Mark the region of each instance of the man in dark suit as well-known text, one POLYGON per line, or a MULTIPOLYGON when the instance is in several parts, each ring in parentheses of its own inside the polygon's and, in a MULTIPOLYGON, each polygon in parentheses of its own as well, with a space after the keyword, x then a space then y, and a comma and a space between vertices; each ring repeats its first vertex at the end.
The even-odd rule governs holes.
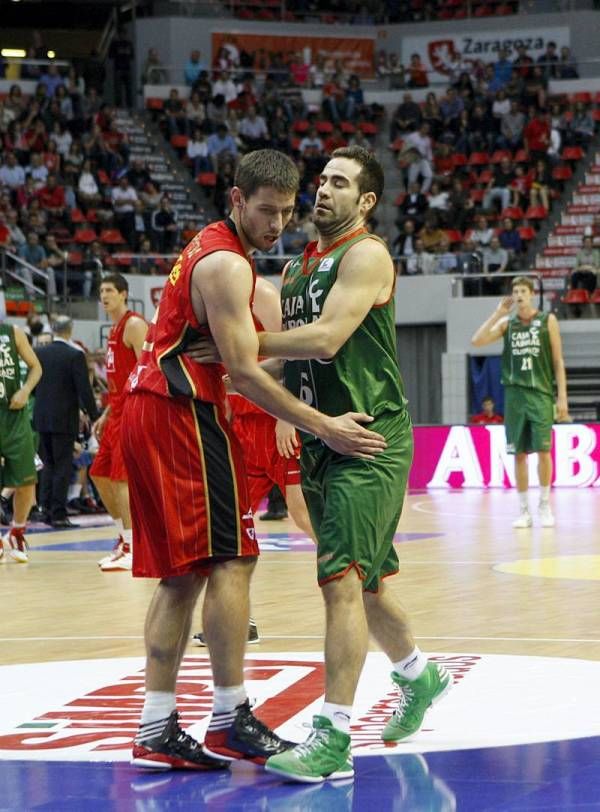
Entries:
POLYGON ((44 465, 40 478, 40 500, 45 516, 44 520, 56 528, 66 528, 74 526, 68 518, 66 505, 69 483, 72 471, 74 443, 79 432, 79 413, 81 408, 92 421, 98 416, 90 381, 84 352, 70 341, 73 327, 72 320, 66 316, 59 316, 53 325, 54 337, 52 343, 39 349, 37 354, 42 366, 42 377, 35 391, 34 426, 40 437, 39 453, 44 465))

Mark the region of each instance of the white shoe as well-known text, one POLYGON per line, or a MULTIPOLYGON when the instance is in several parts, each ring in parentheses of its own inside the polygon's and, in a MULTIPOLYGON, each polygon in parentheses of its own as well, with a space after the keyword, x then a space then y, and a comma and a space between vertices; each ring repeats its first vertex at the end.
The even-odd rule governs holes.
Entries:
POLYGON ((100 565, 100 567, 103 572, 119 571, 132 571, 132 556, 130 544, 123 542, 117 555, 113 556, 110 560, 105 563, 100 565))
POLYGON ((28 563, 28 555, 27 551, 28 547, 27 542, 22 532, 17 533, 11 528, 8 533, 5 534, 1 541, 3 548, 7 550, 8 556, 18 563, 28 563))
POLYGON ((541 526, 545 528, 551 528, 555 526, 555 519, 548 503, 544 503, 539 505, 539 514, 541 526))
POLYGON ((522 511, 518 518, 513 522, 513 528, 518 529, 524 529, 532 527, 532 518, 528 510, 526 511, 522 511))
POLYGON ((109 554, 98 560, 98 564, 101 568, 105 564, 111 561, 116 557, 120 557, 121 553, 121 549, 124 542, 122 535, 119 535, 116 540, 112 550, 109 554))

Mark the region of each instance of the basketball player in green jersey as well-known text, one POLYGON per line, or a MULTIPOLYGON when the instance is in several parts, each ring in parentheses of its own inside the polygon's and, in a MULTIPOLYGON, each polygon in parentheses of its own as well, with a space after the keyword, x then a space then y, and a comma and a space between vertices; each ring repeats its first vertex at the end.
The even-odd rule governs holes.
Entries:
POLYGON ((286 267, 281 291, 285 331, 259 333, 260 355, 285 360, 285 387, 306 403, 333 416, 349 411, 369 413, 374 420, 368 426, 385 437, 387 448, 377 456, 366 454, 353 458, 332 452, 315 436, 304 433, 301 458, 302 486, 317 541, 318 579, 326 605, 326 689, 324 706, 313 721, 313 731, 306 742, 267 760, 266 770, 304 783, 353 777, 350 737, 350 720, 355 691, 372 635, 393 662, 392 680, 403 691, 397 708, 382 733, 384 741, 398 741, 418 731, 427 708, 451 687, 451 677, 445 669, 427 660, 410 633, 407 616, 385 588, 382 579, 398 572, 398 560, 393 543, 402 506, 413 451, 412 428, 397 360, 394 306, 394 267, 385 244, 367 231, 366 222, 383 192, 383 171, 374 156, 360 147, 337 149, 321 174, 313 218, 320 237, 286 267))
POLYGON ((27 545, 24 534, 27 519, 35 498, 36 471, 34 437, 27 406, 30 394, 40 379, 42 372, 40 362, 31 347, 23 330, 8 324, 0 324, 0 455, 4 461, 2 469, 2 486, 14 488, 14 511, 11 527, 0 542, 0 560, 6 550, 8 557, 19 563, 28 562, 27 545), (21 370, 21 359, 29 370, 24 380, 21 370))
POLYGON ((473 346, 484 346, 503 337, 502 382, 505 388, 505 406, 504 413, 508 453, 515 454, 515 473, 521 513, 512 525, 518 529, 531 527, 532 521, 528 501, 528 454, 537 452, 540 489, 539 517, 542 527, 553 527, 555 522, 549 503, 550 486, 552 475, 551 445, 554 417, 554 389, 556 385, 556 419, 560 422, 568 419, 566 376, 559 327, 555 315, 538 311, 532 304, 534 288, 532 280, 527 277, 516 277, 512 284, 512 297, 504 297, 490 318, 486 320, 474 334, 472 340, 473 346), (516 304, 516 312, 511 315, 511 311, 516 304))

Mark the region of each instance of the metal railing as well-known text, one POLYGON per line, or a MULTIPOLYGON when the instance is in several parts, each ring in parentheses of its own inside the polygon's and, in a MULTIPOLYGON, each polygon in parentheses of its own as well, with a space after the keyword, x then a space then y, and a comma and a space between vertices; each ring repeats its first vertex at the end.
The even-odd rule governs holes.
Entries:
POLYGON ((8 280, 12 280, 24 288, 28 299, 43 298, 48 312, 51 308, 52 297, 56 293, 50 289, 49 280, 49 274, 29 263, 8 249, 1 249, 0 254, 0 270, 3 286, 6 292, 8 280), (34 284, 33 277, 40 277, 45 283, 45 289, 34 284), (21 268, 22 274, 18 273, 21 268))

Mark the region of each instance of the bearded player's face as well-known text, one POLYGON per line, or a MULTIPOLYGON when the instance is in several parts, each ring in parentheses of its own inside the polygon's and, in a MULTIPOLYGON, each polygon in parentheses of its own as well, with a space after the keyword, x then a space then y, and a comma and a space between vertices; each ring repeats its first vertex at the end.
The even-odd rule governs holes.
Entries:
POLYGON ((268 251, 274 246, 293 214, 296 195, 265 186, 260 188, 253 194, 246 199, 239 189, 233 204, 239 208, 240 223, 247 241, 258 250, 268 251))

